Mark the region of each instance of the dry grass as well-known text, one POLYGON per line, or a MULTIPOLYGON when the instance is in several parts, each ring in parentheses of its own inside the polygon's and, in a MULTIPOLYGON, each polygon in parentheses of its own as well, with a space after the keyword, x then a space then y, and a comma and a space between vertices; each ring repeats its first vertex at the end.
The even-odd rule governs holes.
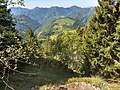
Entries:
POLYGON ((120 83, 109 83, 107 82, 103 79, 99 77, 90 77, 76 78, 73 77, 73 78, 68 79, 68 82, 64 85, 46 85, 42 87, 39 88, 39 90, 120 90, 120 83))
POLYGON ((108 85, 110 88, 110 90, 120 90, 120 83, 109 83, 108 85))

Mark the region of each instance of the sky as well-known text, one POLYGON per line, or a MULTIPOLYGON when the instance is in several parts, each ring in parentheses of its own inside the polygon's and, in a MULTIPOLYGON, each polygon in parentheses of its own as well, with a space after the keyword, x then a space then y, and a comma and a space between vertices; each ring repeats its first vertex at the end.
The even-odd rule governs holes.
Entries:
POLYGON ((75 5, 81 7, 89 7, 98 5, 98 4, 97 0, 25 0, 25 7, 23 8, 30 8, 31 9, 35 7, 49 7, 53 6, 66 7, 74 6, 75 5))

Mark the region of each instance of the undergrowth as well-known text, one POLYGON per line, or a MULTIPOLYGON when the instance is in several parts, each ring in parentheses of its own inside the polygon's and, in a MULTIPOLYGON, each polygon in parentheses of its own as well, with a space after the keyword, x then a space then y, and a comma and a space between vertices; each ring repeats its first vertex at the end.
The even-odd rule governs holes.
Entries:
MULTIPOLYGON (((76 73, 73 73, 72 70, 69 69, 65 66, 59 62, 52 60, 53 61, 49 60, 49 61, 45 59, 41 59, 36 62, 39 63, 39 65, 33 66, 34 65, 22 64, 23 65, 19 68, 19 72, 15 73, 11 73, 9 77, 9 82, 8 82, 10 86, 14 88, 16 90, 32 90, 30 89, 38 90, 39 86, 42 86, 48 84, 60 84, 65 83, 68 79, 69 78, 76 76, 76 73)), ((0 90, 5 90, 5 84, 4 86, 1 81, 0 86, 0 90)), ((9 88, 6 89, 7 90, 9 90, 9 88)))

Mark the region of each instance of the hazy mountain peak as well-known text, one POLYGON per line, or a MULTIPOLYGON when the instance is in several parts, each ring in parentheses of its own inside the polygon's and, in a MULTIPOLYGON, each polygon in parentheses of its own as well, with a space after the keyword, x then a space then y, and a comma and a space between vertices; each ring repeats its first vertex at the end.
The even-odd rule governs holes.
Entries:
POLYGON ((69 7, 71 8, 81 8, 81 7, 74 5, 74 6, 69 7))
POLYGON ((32 8, 35 9, 40 9, 40 7, 34 7, 36 8, 32 8))
MULTIPOLYGON (((45 8, 35 7, 34 9, 30 9, 18 7, 11 8, 12 14, 17 15, 15 16, 20 15, 25 15, 20 17, 24 17, 28 22, 24 23, 24 24, 22 23, 21 27, 27 24, 27 26, 30 24, 28 23, 33 21, 34 23, 33 25, 37 24, 36 27, 38 27, 38 26, 47 22, 52 21, 59 18, 64 17, 68 17, 73 19, 78 20, 82 23, 80 24, 83 25, 87 23, 91 15, 95 13, 95 11, 92 7, 92 9, 90 8, 82 8, 77 6, 73 6, 68 8, 59 7, 57 6, 53 6, 49 8, 45 8), (29 19, 31 20, 28 20, 29 19)), ((36 29, 35 27, 34 29, 36 29)))

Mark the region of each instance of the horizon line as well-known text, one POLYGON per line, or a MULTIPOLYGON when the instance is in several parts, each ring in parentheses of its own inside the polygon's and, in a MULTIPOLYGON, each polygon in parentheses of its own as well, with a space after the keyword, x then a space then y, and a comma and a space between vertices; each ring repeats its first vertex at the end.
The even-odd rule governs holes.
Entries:
POLYGON ((59 6, 55 5, 57 6, 44 7, 40 7, 38 6, 30 8, 29 7, 21 6, 10 6, 7 8, 24 8, 28 9, 41 8, 50 8, 54 7, 67 8, 73 7, 86 8, 90 8, 98 6, 99 5, 88 6, 84 7, 76 5, 74 5, 66 7, 62 6, 59 6))

